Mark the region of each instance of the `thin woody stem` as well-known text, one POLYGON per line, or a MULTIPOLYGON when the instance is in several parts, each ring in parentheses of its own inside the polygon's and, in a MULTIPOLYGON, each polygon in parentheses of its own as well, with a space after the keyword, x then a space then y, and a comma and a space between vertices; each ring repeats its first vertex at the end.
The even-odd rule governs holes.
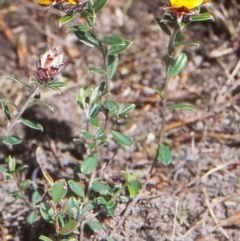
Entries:
MULTIPOLYGON (((106 82, 106 86, 107 94, 106 99, 109 100, 110 88, 110 80, 108 76, 107 63, 107 50, 106 48, 100 40, 98 33, 94 25, 93 26, 87 17, 86 20, 88 24, 91 28, 93 37, 97 40, 99 46, 98 48, 102 55, 103 60, 104 64, 105 76, 106 82)), ((105 117, 106 119, 104 128, 107 130, 108 124, 108 122, 109 116, 107 112, 105 112, 105 117)))
POLYGON ((8 134, 11 130, 18 122, 20 118, 24 112, 33 100, 35 95, 37 94, 40 88, 40 87, 38 84, 30 95, 28 99, 15 118, 7 128, 6 133, 5 131, 5 136, 8 136, 8 134))
MULTIPOLYGON (((160 133, 158 143, 158 148, 162 145, 164 141, 165 127, 167 112, 167 103, 168 89, 168 85, 170 78, 169 74, 170 72, 171 65, 170 64, 166 64, 166 73, 164 87, 162 98, 162 115, 161 113, 162 120, 160 133)), ((175 49, 175 48, 174 44, 178 33, 179 33, 180 29, 178 24, 177 23, 174 27, 174 30, 171 36, 168 47, 168 55, 172 55, 175 49)), ((158 149, 154 158, 154 159, 150 168, 149 173, 151 175, 156 164, 158 160, 157 161, 158 153, 158 149)))

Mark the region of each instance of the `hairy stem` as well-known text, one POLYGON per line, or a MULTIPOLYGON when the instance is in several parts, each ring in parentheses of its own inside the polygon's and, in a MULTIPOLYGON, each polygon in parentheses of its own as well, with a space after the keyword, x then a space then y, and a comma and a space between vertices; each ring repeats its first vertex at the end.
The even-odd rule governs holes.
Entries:
MULTIPOLYGON (((163 144, 164 140, 165 128, 167 112, 167 104, 168 88, 168 84, 170 79, 169 75, 171 66, 170 64, 166 64, 166 74, 165 79, 164 88, 162 96, 162 107, 160 111, 160 114, 162 118, 161 128, 158 143, 158 148, 163 144)), ((174 43, 175 43, 178 32, 179 34, 180 29, 178 24, 175 24, 173 33, 171 35, 168 47, 168 53, 166 53, 170 56, 172 55, 175 49, 174 43)), ((154 158, 154 159, 150 168, 149 173, 151 175, 156 164, 158 160, 157 161, 158 155, 158 149, 154 158)))
POLYGON ((11 130, 18 122, 20 118, 24 112, 31 103, 33 101, 34 97, 38 92, 40 88, 40 86, 36 86, 32 93, 30 95, 28 99, 15 118, 7 128, 6 133, 5 131, 5 136, 8 136, 8 134, 11 130))

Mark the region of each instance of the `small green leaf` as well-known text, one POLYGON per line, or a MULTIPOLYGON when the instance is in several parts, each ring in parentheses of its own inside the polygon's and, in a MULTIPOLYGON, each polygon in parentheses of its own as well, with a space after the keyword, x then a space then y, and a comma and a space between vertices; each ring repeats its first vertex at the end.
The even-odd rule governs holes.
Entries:
POLYGON ((107 209, 113 208, 115 204, 115 201, 113 200, 109 200, 106 204, 107 209))
POLYGON ((11 172, 15 172, 16 166, 16 159, 11 157, 10 155, 9 157, 5 158, 5 162, 7 163, 9 171, 11 172))
POLYGON ((210 20, 214 20, 214 18, 211 14, 207 13, 204 13, 200 14, 192 15, 191 20, 191 22, 196 22, 210 20))
POLYGON ((93 191, 99 193, 103 195, 107 195, 108 193, 109 185, 108 185, 105 183, 101 182, 97 180, 94 180, 91 188, 93 191))
POLYGON ((54 111, 54 107, 50 104, 46 102, 39 99, 34 98, 34 101, 38 103, 48 107, 49 108, 53 111, 54 111))
POLYGON ((163 96, 159 89, 156 87, 154 87, 154 92, 157 93, 160 98, 163 99, 163 96))
POLYGON ((68 29, 68 31, 87 31, 91 28, 87 25, 73 25, 75 26, 70 26, 68 29))
POLYGON ((164 145, 160 145, 158 149, 158 155, 157 159, 158 161, 164 163, 162 164, 169 165, 171 163, 172 159, 172 155, 169 149, 164 145))
POLYGON ((187 58, 186 54, 183 53, 179 55, 179 56, 175 58, 175 61, 174 65, 171 66, 169 74, 169 77, 174 77, 176 76, 183 70, 187 63, 187 58))
POLYGON ((85 158, 81 164, 81 172, 84 174, 88 174, 95 170, 98 164, 98 161, 96 157, 94 156, 90 156, 86 158, 86 160, 85 158))
POLYGON ((183 109, 187 110, 196 111, 195 107, 193 105, 189 104, 173 104, 171 105, 167 108, 172 109, 183 109))
POLYGON ((117 70, 118 66, 119 58, 118 60, 118 55, 108 55, 107 60, 107 67, 108 79, 111 80, 114 76, 117 70))
POLYGON ((33 122, 26 119, 21 119, 21 123, 33 129, 34 129, 38 130, 43 131, 43 128, 40 124, 36 123, 33 122))
POLYGON ((24 200, 23 199, 23 194, 19 191, 12 191, 14 192, 9 192, 10 195, 16 199, 24 200))
POLYGON ((115 241, 115 239, 111 237, 107 237, 106 236, 105 241, 115 241))
POLYGON ((140 187, 141 186, 139 180, 135 179, 137 180, 132 180, 129 184, 132 188, 134 190, 135 196, 139 193, 140 187))
POLYGON ((130 180, 130 174, 129 173, 125 171, 121 171, 121 173, 123 176, 126 182, 129 182, 130 180))
POLYGON ((85 193, 83 188, 81 184, 79 183, 81 182, 77 182, 73 180, 69 180, 68 183, 70 187, 70 189, 71 189, 73 193, 82 198, 86 197, 85 196, 85 193))
POLYGON ((68 83, 64 81, 54 81, 56 82, 52 82, 44 86, 46 87, 54 89, 58 89, 68 86, 68 83))
POLYGON ((22 109, 12 100, 10 99, 6 102, 13 106, 16 110, 20 111, 22 109))
POLYGON ((9 146, 20 144, 22 141, 19 137, 15 136, 3 136, 3 138, 2 142, 7 145, 11 145, 9 146))
POLYGON ((102 140, 103 141, 107 139, 106 132, 104 128, 99 128, 96 133, 95 136, 96 139, 98 140, 102 140))
POLYGON ((33 211, 29 214, 27 218, 27 222, 30 224, 32 224, 37 221, 38 217, 38 212, 35 210, 33 211))
POLYGON ((166 54, 163 58, 164 62, 167 66, 170 66, 171 64, 171 66, 175 64, 175 60, 173 56, 172 58, 172 56, 167 54, 167 56, 166 54))
POLYGON ((126 146, 130 147, 130 145, 131 147, 133 143, 131 139, 132 138, 130 138, 127 136, 117 131, 111 131, 112 134, 115 141, 120 144, 126 146))
POLYGON ((82 13, 82 15, 86 18, 87 18, 92 21, 93 26, 95 22, 96 14, 95 10, 92 8, 86 8, 82 13))
POLYGON ((121 111, 119 114, 121 116, 125 116, 131 111, 134 109, 135 109, 136 105, 134 104, 127 104, 121 111))
POLYGON ((131 185, 126 186, 128 187, 128 190, 131 198, 135 197, 136 195, 135 191, 132 187, 131 185))
POLYGON ((80 135, 86 139, 93 139, 93 137, 91 133, 85 130, 81 130, 80 133, 80 135))
POLYGON ((11 117, 9 109, 5 102, 6 101, 1 101, 1 105, 6 118, 8 121, 11 121, 11 117))
POLYGON ((164 32, 168 35, 171 36, 171 32, 167 26, 164 21, 158 18, 155 19, 158 24, 163 31, 164 32))
POLYGON ((57 225, 58 226, 61 231, 64 226, 64 220, 62 214, 57 214, 56 218, 55 218, 57 225))
POLYGON ((77 228, 78 224, 76 221, 72 220, 71 220, 65 224, 60 233, 66 235, 71 233, 77 228))
POLYGON ((98 103, 96 103, 96 105, 95 103, 91 109, 89 114, 90 118, 94 118, 97 117, 97 116, 101 110, 101 105, 98 103))
POLYGON ((91 150, 91 152, 96 148, 96 144, 94 140, 93 142, 88 143, 88 148, 90 152, 91 150))
POLYGON ((108 216, 113 217, 115 213, 115 209, 114 208, 111 208, 107 209, 107 212, 108 216))
POLYGON ((93 67, 89 67, 88 70, 90 72, 96 74, 105 74, 105 70, 104 70, 100 68, 93 67))
POLYGON ((29 85, 22 81, 18 79, 13 76, 7 76, 5 77, 15 81, 20 84, 24 86, 26 86, 31 89, 32 89, 31 85, 29 85))
POLYGON ((55 219, 54 221, 54 211, 52 207, 49 203, 41 203, 40 206, 40 211, 41 215, 43 218, 45 220, 50 223, 54 223, 55 219))
POLYGON ((175 42, 174 46, 176 47, 181 46, 199 46, 199 43, 195 41, 183 41, 179 42, 175 42))
POLYGON ((79 202, 75 199, 77 198, 71 197, 70 197, 67 202, 67 210, 68 214, 72 219, 77 220, 79 219, 81 211, 81 205, 80 207, 79 202))
POLYGON ((97 0, 93 3, 92 7, 95 11, 95 13, 97 13, 106 5, 109 0, 97 0))
POLYGON ((16 173, 20 172, 21 171, 26 168, 28 168, 28 166, 24 164, 23 164, 16 169, 16 173))
POLYGON ((96 128, 99 128, 100 126, 100 124, 98 120, 94 118, 89 118, 88 121, 90 125, 96 128))
POLYGON ((22 190, 25 191, 29 186, 31 182, 29 181, 31 180, 26 179, 28 180, 20 181, 19 180, 19 184, 22 190))
POLYGON ((61 180, 56 181, 53 186, 52 188, 52 192, 51 193, 52 199, 56 204, 60 202, 65 196, 67 192, 67 184, 65 180, 63 179, 59 179, 61 180))
POLYGON ((41 195, 37 189, 36 191, 34 191, 31 197, 31 201, 34 205, 35 204, 41 200, 41 195))
POLYGON ((124 203, 127 203, 129 200, 130 199, 124 196, 119 196, 119 200, 124 203))
POLYGON ((119 111, 120 107, 119 104, 111 100, 105 100, 107 101, 103 101, 105 102, 103 103, 105 107, 109 110, 109 114, 114 116, 118 116, 119 111))
POLYGON ((125 40, 118 36, 105 36, 107 37, 103 37, 100 41, 105 44, 108 45, 116 46, 117 45, 125 45, 124 41, 125 40))
POLYGON ((91 221, 87 222, 87 224, 93 231, 97 232, 102 230, 103 229, 103 225, 99 222, 95 221, 91 221))
POLYGON ((98 197, 97 199, 98 203, 102 205, 106 205, 107 202, 106 201, 103 197, 98 197))
POLYGON ((46 241, 53 241, 53 240, 43 235, 42 234, 39 238, 39 240, 46 241))
POLYGON ((69 14, 62 16, 59 20, 59 28, 60 28, 66 23, 74 19, 76 16, 75 14, 69 14))
POLYGON ((76 32, 75 33, 75 34, 78 39, 78 40, 87 45, 91 47, 98 47, 98 42, 89 34, 83 31, 78 31, 76 32))
POLYGON ((121 53, 127 49, 132 43, 132 42, 128 40, 124 40, 124 44, 123 45, 111 46, 108 52, 108 55, 117 55, 121 53))

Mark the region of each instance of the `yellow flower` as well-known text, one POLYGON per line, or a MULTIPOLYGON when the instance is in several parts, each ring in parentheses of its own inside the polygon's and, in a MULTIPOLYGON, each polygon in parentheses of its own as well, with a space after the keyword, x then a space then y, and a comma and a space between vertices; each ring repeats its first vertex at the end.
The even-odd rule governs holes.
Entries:
POLYGON ((54 5, 58 3, 66 3, 73 4, 73 5, 77 4, 78 1, 76 0, 38 0, 39 4, 44 5, 48 5, 52 4, 54 5))
POLYGON ((185 8, 189 10, 193 9, 200 6, 201 5, 207 2, 210 2, 207 0, 169 0, 172 8, 176 9, 179 8, 185 8))

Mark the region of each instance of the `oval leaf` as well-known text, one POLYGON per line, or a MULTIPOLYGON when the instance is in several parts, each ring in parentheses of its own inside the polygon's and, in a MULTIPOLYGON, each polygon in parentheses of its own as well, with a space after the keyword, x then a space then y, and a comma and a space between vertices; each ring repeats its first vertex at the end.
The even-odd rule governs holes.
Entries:
POLYGON ((98 120, 94 118, 89 118, 88 121, 90 125, 96 128, 99 128, 100 126, 100 124, 98 120))
POLYGON ((52 207, 49 203, 41 203, 40 206, 40 211, 41 215, 43 218, 45 220, 50 223, 54 223, 55 219, 54 221, 54 211, 52 207))
POLYGON ((9 109, 5 102, 6 101, 1 101, 1 105, 4 112, 5 116, 8 121, 11 121, 11 118, 9 109))
POLYGON ((54 111, 54 107, 48 103, 39 99, 34 98, 34 101, 48 107, 49 108, 53 111, 54 111))
POLYGON ((92 7, 95 11, 95 13, 97 13, 107 4, 108 0, 96 0, 92 6, 92 7))
POLYGON ((125 116, 131 111, 134 109, 135 109, 136 105, 134 104, 129 104, 125 106, 119 114, 120 115, 125 116))
POLYGON ((43 235, 42 234, 39 238, 39 240, 46 241, 53 241, 53 240, 43 235))
POLYGON ((66 23, 70 21, 76 17, 76 15, 74 14, 68 14, 64 16, 62 16, 59 20, 59 28, 60 28, 66 23))
POLYGON ((130 138, 127 136, 119 132, 115 131, 111 131, 112 134, 115 141, 120 144, 126 146, 130 146, 128 147, 132 146, 133 142, 132 142, 131 138, 130 138))
POLYGON ((33 211, 29 214, 27 218, 27 222, 30 224, 32 224, 37 221, 38 217, 38 212, 34 210, 35 211, 33 211))
POLYGON ((56 204, 60 202, 65 196, 67 192, 67 184, 65 180, 63 179, 59 179, 61 180, 56 181, 53 186, 52 189, 52 194, 51 192, 52 198, 52 199, 56 204))
POLYGON ((24 86, 26 86, 31 89, 32 87, 24 82, 18 79, 13 76, 7 76, 5 77, 15 81, 20 84, 24 86))
POLYGON ((116 36, 105 36, 107 37, 103 37, 100 41, 105 44, 108 45, 116 46, 117 45, 124 45, 125 43, 124 44, 124 39, 120 38, 122 37, 116 36))
POLYGON ((181 54, 176 58, 175 57, 175 61, 174 65, 171 66, 169 74, 169 77, 174 77, 178 75, 184 68, 185 67, 187 62, 187 58, 186 54, 183 53, 181 54))
POLYGON ((108 52, 108 55, 117 55, 121 53, 127 49, 132 43, 132 42, 128 40, 124 40, 124 44, 123 45, 111 46, 108 52))
POLYGON ((103 225, 99 222, 95 221, 91 221, 87 222, 87 224, 93 231, 97 232, 102 230, 103 229, 103 225))
POLYGON ((78 223, 76 221, 72 220, 70 220, 70 221, 66 223, 60 233, 66 235, 74 231, 77 227, 78 223))
POLYGON ((155 19, 160 27, 163 31, 164 32, 168 35, 171 36, 171 32, 167 26, 164 22, 164 21, 158 18, 155 19))
POLYGON ((69 180, 68 183, 70 187, 70 188, 73 192, 73 193, 82 198, 86 197, 85 196, 85 193, 83 188, 80 183, 73 180, 69 180))
POLYGON ((164 145, 160 145, 158 149, 158 155, 157 159, 158 161, 164 163, 162 164, 169 165, 171 163, 172 159, 172 155, 169 149, 164 145))
POLYGON ((23 140, 16 136, 3 136, 3 140, 2 141, 3 143, 11 146, 14 145, 20 144, 22 141, 23 140))
POLYGON ((119 55, 109 55, 107 58, 107 65, 108 79, 111 80, 114 76, 117 70, 118 66, 118 61, 119 63, 118 56, 119 55))
POLYGON ((86 158, 81 164, 81 172, 84 174, 88 174, 95 170, 98 164, 98 162, 97 158, 93 156, 90 156, 86 158))
POLYGON ((36 123, 33 122, 25 119, 21 119, 21 123, 33 129, 34 129, 38 130, 43 131, 43 128, 40 124, 36 123))
POLYGON ((78 40, 87 45, 91 47, 98 47, 98 42, 89 34, 83 31, 78 31, 76 32, 75 33, 76 37, 77 35, 78 40))
POLYGON ((207 13, 203 13, 201 14, 197 14, 192 16, 191 18, 191 22, 205 21, 208 20, 214 20, 214 18, 211 14, 207 13))
POLYGON ((85 130, 81 130, 80 133, 80 135, 86 139, 93 139, 93 137, 91 133, 85 130))
POLYGON ((100 68, 92 67, 90 67, 89 66, 88 71, 95 74, 104 74, 105 72, 106 71, 100 68))

